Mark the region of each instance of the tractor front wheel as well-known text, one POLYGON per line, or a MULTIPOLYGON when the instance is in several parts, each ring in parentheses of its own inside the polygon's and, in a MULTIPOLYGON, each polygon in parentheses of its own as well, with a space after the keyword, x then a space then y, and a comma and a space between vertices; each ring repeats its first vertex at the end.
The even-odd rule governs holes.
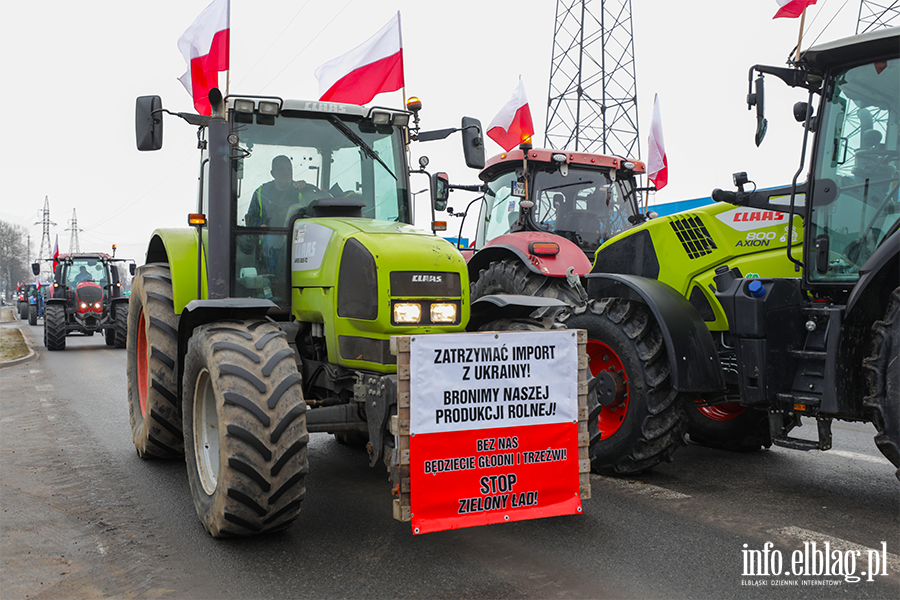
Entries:
POLYGON ((591 467, 594 471, 626 475, 644 473, 663 461, 671 461, 672 454, 683 444, 687 421, 684 398, 674 390, 671 384, 669 364, 661 329, 646 305, 619 298, 611 298, 589 303, 561 315, 560 320, 570 329, 583 329, 587 331, 587 351, 592 379, 588 388, 596 389, 601 405, 599 415, 589 421, 591 467))
POLYGON ((179 316, 174 312, 174 305, 170 270, 168 265, 152 263, 142 266, 137 271, 133 282, 127 319, 127 366, 129 411, 134 445, 141 458, 173 458, 183 455, 183 436, 175 370, 175 361, 177 357, 177 332, 179 316))
POLYGON ((306 408, 293 351, 279 327, 267 321, 230 321, 226 323, 212 323, 197 328, 190 339, 185 360, 183 428, 185 432, 185 453, 190 487, 196 510, 203 525, 213 537, 246 536, 284 529, 298 517, 305 490, 304 480, 308 470, 306 408))
MULTIPOLYGON (((571 306, 578 306, 581 302, 576 290, 569 285, 564 277, 549 277, 535 273, 519 260, 506 259, 491 262, 487 268, 480 270, 477 280, 470 284, 472 302, 485 295, 498 294, 518 294, 522 295, 546 297, 558 299, 571 306)), ((548 310, 543 308, 536 316, 553 316, 559 309, 548 310)))
POLYGON ((44 322, 44 343, 46 348, 52 351, 61 350, 65 350, 66 344, 66 313, 65 306, 61 304, 52 304, 45 307, 44 322))
POLYGON ((112 345, 116 348, 126 348, 127 344, 127 339, 128 317, 129 309, 128 304, 122 304, 117 307, 115 322, 115 326, 112 345))
POLYGON ((29 306, 28 321, 30 325, 34 326, 37 325, 38 313, 38 309, 37 305, 33 304, 29 306))

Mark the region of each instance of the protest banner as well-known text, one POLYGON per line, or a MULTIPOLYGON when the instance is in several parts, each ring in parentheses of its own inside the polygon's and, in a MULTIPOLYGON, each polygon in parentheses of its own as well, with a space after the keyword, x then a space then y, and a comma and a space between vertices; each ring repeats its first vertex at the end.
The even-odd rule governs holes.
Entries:
POLYGON ((581 499, 590 497, 587 450, 586 397, 587 360, 584 356, 585 332, 584 331, 499 332, 397 337, 399 409, 394 426, 401 463, 408 465, 408 481, 395 480, 395 517, 412 522, 414 534, 504 522, 581 513, 581 499))

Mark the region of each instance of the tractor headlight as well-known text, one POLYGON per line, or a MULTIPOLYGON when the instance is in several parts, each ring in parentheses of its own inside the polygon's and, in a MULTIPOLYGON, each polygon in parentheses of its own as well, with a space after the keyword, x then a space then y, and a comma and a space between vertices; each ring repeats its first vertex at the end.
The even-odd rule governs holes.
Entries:
POLYGON ((430 314, 432 323, 455 323, 457 318, 457 308, 455 304, 451 303, 435 303, 431 305, 430 314))
POLYGON ((93 305, 94 309, 99 310, 102 308, 102 303, 100 302, 98 302, 93 305))
POLYGON ((82 302, 80 303, 80 307, 82 310, 86 310, 88 307, 88 305, 86 303, 82 302))
POLYGON ((422 311, 421 305, 418 303, 407 302, 407 303, 395 303, 393 309, 394 323, 417 323, 421 321, 422 311))

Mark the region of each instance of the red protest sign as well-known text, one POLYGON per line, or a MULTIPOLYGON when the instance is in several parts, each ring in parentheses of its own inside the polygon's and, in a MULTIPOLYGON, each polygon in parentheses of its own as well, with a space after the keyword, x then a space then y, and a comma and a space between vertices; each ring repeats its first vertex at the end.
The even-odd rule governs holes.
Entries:
POLYGON ((410 421, 409 434, 410 514, 414 533, 418 533, 570 514, 581 513, 578 389, 578 346, 574 331, 547 331, 414 336, 410 338, 410 421))

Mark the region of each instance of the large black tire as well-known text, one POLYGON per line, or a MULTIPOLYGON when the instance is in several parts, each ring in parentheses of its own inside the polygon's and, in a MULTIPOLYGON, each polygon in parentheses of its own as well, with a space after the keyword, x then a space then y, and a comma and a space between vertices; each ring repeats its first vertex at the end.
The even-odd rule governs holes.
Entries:
POLYGON ((900 287, 892 292, 884 320, 875 322, 872 327, 872 353, 863 362, 868 385, 868 395, 863 402, 872 412, 872 419, 877 431, 875 442, 878 448, 898 470, 894 474, 900 480, 900 287))
POLYGON ((688 408, 688 437, 696 444, 719 449, 742 452, 756 451, 763 447, 771 447, 771 443, 767 412, 733 403, 706 407, 694 405, 688 408))
POLYGON ((66 344, 66 313, 65 306, 60 304, 52 304, 45 307, 44 320, 44 344, 47 349, 52 351, 65 350, 66 344))
POLYGON ((197 328, 190 339, 185 360, 183 428, 185 432, 185 453, 190 487, 197 513, 206 530, 214 537, 245 536, 284 529, 297 518, 305 492, 305 477, 308 472, 306 408, 294 355, 283 332, 273 322, 256 321, 212 323, 197 328))
POLYGON ((112 345, 116 348, 121 349, 127 347, 129 305, 124 303, 118 305, 116 312, 115 326, 112 345))
MULTIPOLYGON (((516 294, 554 298, 560 300, 573 307, 581 304, 578 292, 569 285, 565 278, 549 277, 535 273, 519 260, 513 259, 505 259, 501 261, 492 261, 486 269, 481 269, 476 280, 470 283, 471 297, 472 301, 486 295, 497 294, 516 294)), ((538 317, 553 316, 561 309, 542 309, 534 314, 538 317)))
POLYGON ((38 309, 37 305, 33 304, 29 306, 28 315, 28 319, 29 325, 33 326, 37 325, 38 313, 38 309))
POLYGON ((115 341, 115 333, 114 329, 106 329, 102 331, 104 331, 105 343, 108 346, 113 346, 115 341))
POLYGON ((127 321, 127 365, 129 413, 135 448, 141 458, 174 458, 183 455, 182 421, 175 374, 175 361, 177 357, 177 332, 179 316, 175 314, 170 270, 167 264, 148 264, 138 268, 133 281, 127 321))
POLYGON ((622 400, 619 404, 601 409, 598 417, 589 421, 591 467, 595 472, 627 475, 644 473, 663 461, 669 462, 677 448, 683 445, 687 425, 686 396, 676 393, 671 384, 668 358, 660 327, 645 304, 617 298, 589 303, 562 314, 559 319, 570 329, 586 329, 588 339, 587 350, 592 377, 603 371, 614 371, 624 388, 618 397, 622 400))

